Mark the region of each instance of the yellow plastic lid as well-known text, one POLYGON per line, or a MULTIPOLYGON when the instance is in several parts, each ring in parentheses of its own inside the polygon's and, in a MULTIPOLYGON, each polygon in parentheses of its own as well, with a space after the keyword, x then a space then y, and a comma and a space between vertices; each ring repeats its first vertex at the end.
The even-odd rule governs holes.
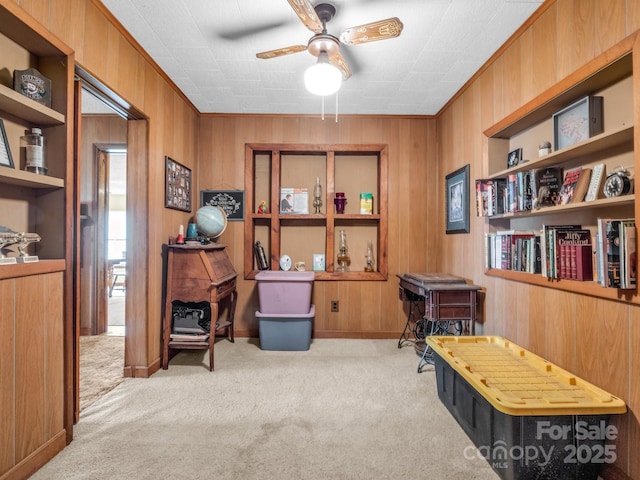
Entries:
POLYGON ((431 348, 498 410, 509 415, 527 416, 546 415, 582 415, 621 414, 626 412, 626 404, 620 399, 502 337, 492 336, 429 336, 425 340, 431 348))

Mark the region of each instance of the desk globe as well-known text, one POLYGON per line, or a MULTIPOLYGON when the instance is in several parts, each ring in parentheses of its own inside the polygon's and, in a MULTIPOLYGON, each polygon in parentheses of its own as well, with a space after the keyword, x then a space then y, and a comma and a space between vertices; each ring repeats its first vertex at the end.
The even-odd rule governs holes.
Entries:
POLYGON ((207 205, 198 209, 196 213, 196 221, 198 232, 203 236, 214 239, 220 236, 226 228, 227 224, 227 218, 223 209, 218 206, 211 206, 207 205))

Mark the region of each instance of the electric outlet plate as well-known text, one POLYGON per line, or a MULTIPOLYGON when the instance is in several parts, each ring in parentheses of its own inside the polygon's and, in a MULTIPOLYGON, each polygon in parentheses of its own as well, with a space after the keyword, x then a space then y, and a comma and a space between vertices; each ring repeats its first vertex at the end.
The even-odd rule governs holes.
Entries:
POLYGON ((339 301, 331 301, 331 312, 339 312, 339 301))

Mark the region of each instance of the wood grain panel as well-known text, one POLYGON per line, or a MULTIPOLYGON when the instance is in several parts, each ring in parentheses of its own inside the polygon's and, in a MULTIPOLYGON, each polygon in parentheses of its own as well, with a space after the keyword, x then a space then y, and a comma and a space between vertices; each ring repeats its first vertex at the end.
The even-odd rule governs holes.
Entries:
MULTIPOLYGON (((574 27, 573 22, 573 1, 565 1, 561 2, 555 2, 552 8, 555 12, 556 20, 555 35, 557 44, 562 45, 571 45, 575 40, 573 31, 574 27), (558 19, 564 19, 559 22, 558 19)), ((556 48, 555 59, 555 64, 551 64, 550 68, 553 73, 555 79, 563 78, 574 70, 574 59, 573 48, 556 48)))
POLYGON ((631 34, 636 31, 640 29, 640 0, 627 0, 626 25, 627 25, 626 32, 627 34, 631 34))
POLYGON ((597 55, 597 48, 595 42, 595 23, 594 19, 595 11, 595 0, 571 0, 573 7, 573 15, 567 18, 568 22, 559 22, 559 28, 572 28, 573 39, 566 45, 570 48, 573 55, 572 64, 574 68, 585 63, 597 55))
MULTIPOLYGON (((547 290, 539 287, 530 287, 530 304, 531 308, 529 326, 529 342, 528 349, 539 355, 544 356, 545 352, 545 339, 547 335, 546 308, 546 294, 547 290)), ((496 282, 495 287, 499 290, 503 288, 504 282, 496 282)), ((549 335, 554 334, 550 332, 549 335)))
POLYGON ((15 464, 14 454, 15 450, 15 426, 14 407, 16 399, 15 394, 15 355, 14 343, 15 337, 15 319, 14 315, 15 299, 15 280, 0 280, 0 319, 0 329, 3 333, 0 337, 0 386, 0 435, 0 472, 6 472, 15 464))
POLYGON ((503 89, 503 104, 504 112, 507 114, 518 108, 523 103, 523 92, 521 91, 522 79, 521 65, 522 59, 521 44, 517 40, 512 46, 505 51, 504 56, 504 62, 503 69, 504 79, 502 87, 503 89))
POLYGON ((603 52, 610 48, 627 35, 626 28, 626 0, 596 0, 594 10, 596 52, 598 54, 603 52))
POLYGON ((16 462, 23 460, 41 446, 45 439, 45 381, 44 374, 45 352, 45 292, 44 276, 32 276, 15 279, 16 296, 15 315, 15 376, 16 402, 15 406, 16 424, 16 462))
POLYGON ((77 59, 86 69, 94 74, 101 73, 103 69, 101 66, 105 60, 109 46, 106 40, 108 36, 109 26, 104 16, 94 4, 89 1, 85 1, 86 9, 84 20, 84 32, 91 32, 91 35, 84 35, 84 42, 82 50, 84 54, 82 58, 77 59))
POLYGON ((550 8, 544 12, 535 24, 531 27, 532 39, 532 46, 530 56, 532 67, 531 75, 532 81, 531 98, 550 87, 557 82, 556 71, 555 66, 558 62, 557 58, 558 53, 557 44, 557 30, 556 26, 557 22, 556 9, 550 8))
POLYGON ((548 289, 545 293, 545 323, 546 337, 544 357, 557 365, 570 371, 575 370, 575 297, 570 294, 552 289, 548 289))
MULTIPOLYGON (((63 277, 62 272, 44 276, 44 287, 45 297, 44 310, 45 314, 44 327, 45 342, 44 347, 44 386, 46 399, 64 399, 64 362, 63 358, 64 346, 63 277)), ((54 402, 46 401, 45 406, 45 412, 44 437, 47 441, 63 430, 63 402, 54 402)))
MULTIPOLYGON (((531 27, 523 31, 517 42, 519 46, 520 53, 519 57, 520 79, 521 83, 520 88, 520 94, 521 102, 525 102, 531 99, 534 95, 533 86, 534 78, 537 74, 534 69, 535 61, 533 55, 533 35, 532 31, 534 27, 540 24, 540 20, 531 27)), ((546 17, 546 11, 543 17, 546 17)))
POLYGON ((586 296, 577 296, 576 301, 576 330, 575 334, 576 340, 576 355, 575 374, 584 378, 590 378, 592 382, 599 383, 603 380, 601 376, 602 370, 599 366, 599 345, 598 340, 600 329, 600 325, 602 321, 604 304, 594 297, 586 296))
POLYGON ((49 10, 48 10, 50 17, 48 28, 65 42, 69 45, 74 45, 74 53, 77 61, 82 63, 84 39, 85 34, 84 25, 86 2, 85 0, 51 0, 49 10), (74 28, 69 28, 69 25, 74 25, 74 28))
POLYGON ((629 461, 628 475, 632 478, 640 478, 640 456, 636 454, 638 445, 640 445, 640 307, 634 305, 630 307, 629 322, 629 356, 630 360, 629 371, 629 394, 626 400, 628 409, 629 425, 628 451, 631 453, 628 457, 629 461))

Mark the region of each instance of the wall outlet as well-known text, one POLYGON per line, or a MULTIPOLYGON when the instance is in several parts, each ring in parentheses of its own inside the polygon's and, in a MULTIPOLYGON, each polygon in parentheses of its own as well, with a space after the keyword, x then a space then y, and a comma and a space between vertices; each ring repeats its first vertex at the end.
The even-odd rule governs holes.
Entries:
POLYGON ((335 300, 331 301, 331 312, 339 312, 339 301, 335 300))

